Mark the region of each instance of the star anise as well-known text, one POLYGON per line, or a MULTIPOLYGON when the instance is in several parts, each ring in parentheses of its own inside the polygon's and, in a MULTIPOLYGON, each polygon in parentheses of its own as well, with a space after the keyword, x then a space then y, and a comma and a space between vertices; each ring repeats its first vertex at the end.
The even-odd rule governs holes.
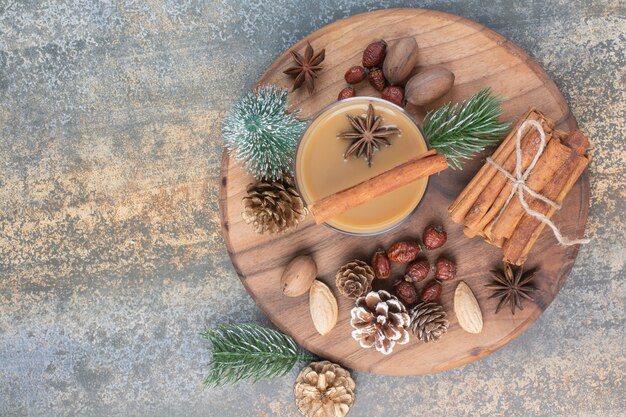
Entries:
POLYGON ((532 293, 538 290, 530 284, 537 274, 537 270, 532 270, 523 275, 523 267, 513 268, 511 264, 505 263, 503 271, 491 271, 494 281, 486 287, 494 291, 490 298, 501 298, 496 308, 496 314, 507 304, 511 307, 511 314, 515 314, 516 308, 523 311, 522 299, 533 301, 532 293))
POLYGON ((344 154, 344 159, 353 154, 358 158, 364 155, 370 167, 371 165, 374 152, 378 150, 384 145, 388 146, 391 144, 387 138, 400 134, 400 129, 390 126, 382 126, 383 119, 381 115, 376 116, 372 104, 369 104, 368 111, 366 116, 356 116, 346 115, 355 131, 346 132, 338 134, 338 138, 351 140, 352 142, 344 154))
POLYGON ((309 93, 312 93, 314 89, 314 80, 317 76, 317 72, 323 68, 319 65, 325 60, 325 48, 315 54, 310 42, 308 42, 303 56, 299 53, 293 50, 290 51, 295 61, 294 66, 290 67, 284 71, 284 73, 295 77, 292 91, 298 89, 305 83, 309 93))

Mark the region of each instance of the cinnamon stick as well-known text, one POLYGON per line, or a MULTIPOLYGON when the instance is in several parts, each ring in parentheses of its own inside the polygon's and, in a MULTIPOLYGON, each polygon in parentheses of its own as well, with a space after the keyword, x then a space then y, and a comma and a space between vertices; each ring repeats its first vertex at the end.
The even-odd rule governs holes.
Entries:
MULTIPOLYGON (((482 231, 497 215, 504 205, 510 194, 512 188, 512 184, 502 173, 498 171, 478 197, 463 221, 468 229, 476 231, 482 231)), ((534 157, 539 147, 540 141, 540 134, 534 129, 527 129, 521 140, 522 160, 522 172, 526 169, 534 157)), ((513 151, 501 166, 508 172, 514 172, 517 159, 516 151, 513 151)), ((541 119, 540 122, 546 135, 545 139, 548 144, 551 139, 551 129, 546 119, 541 119)))
MULTIPOLYGON (((486 187, 497 172, 496 168, 489 164, 484 164, 483 166, 463 190, 448 210, 451 219, 457 223, 461 223, 476 200, 484 188, 486 187)), ((501 143, 492 156, 492 159, 499 164, 502 165, 515 149, 515 135, 521 124, 524 120, 529 119, 539 121, 544 115, 532 107, 522 117, 511 130, 507 136, 501 143)))
MULTIPOLYGON (((542 189, 553 176, 558 169, 565 169, 564 165, 568 160, 574 151, 557 140, 553 140, 549 142, 534 168, 526 181, 526 185, 532 190, 540 194, 542 193, 542 189)), ((500 240, 510 237, 525 211, 519 199, 516 194, 509 202, 507 206, 498 213, 496 221, 488 224, 483 231, 486 237, 492 240, 500 240)), ((525 200, 529 205, 535 199, 525 192, 525 200)))
MULTIPOLYGON (((564 144, 573 150, 569 160, 563 164, 563 168, 558 170, 553 178, 542 189, 541 194, 550 199, 560 204, 576 182, 590 161, 590 157, 584 155, 589 146, 588 140, 580 131, 574 131, 564 140, 564 144)), ((545 227, 544 223, 530 214, 524 213, 517 226, 503 247, 504 261, 518 265, 522 264, 526 259, 531 249, 545 227)), ((549 218, 556 212, 555 208, 540 200, 535 200, 530 204, 530 208, 545 215, 549 218)))
POLYGON ((310 205, 309 209, 313 215, 317 224, 321 224, 346 211, 410 183, 420 178, 426 177, 446 169, 448 167, 446 157, 435 150, 431 150, 402 164, 346 189, 330 195, 310 205))

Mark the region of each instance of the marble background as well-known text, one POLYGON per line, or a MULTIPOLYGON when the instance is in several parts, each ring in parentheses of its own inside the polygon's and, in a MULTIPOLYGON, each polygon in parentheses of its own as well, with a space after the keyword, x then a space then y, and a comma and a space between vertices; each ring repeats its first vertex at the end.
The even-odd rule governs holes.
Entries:
POLYGON ((291 389, 298 369, 277 380, 207 391, 201 384, 209 360, 208 345, 197 333, 215 323, 250 321, 268 324, 234 274, 221 237, 217 199, 221 149, 220 124, 232 103, 280 53, 303 36, 341 17, 374 9, 400 6, 434 8, 477 20, 518 43, 545 68, 563 92, 582 129, 593 139, 591 210, 586 233, 594 242, 584 247, 564 288, 542 317, 518 339, 484 359, 456 370, 420 377, 388 377, 356 373, 358 394, 351 416, 460 416, 464 415, 551 416, 617 416, 626 414, 625 261, 625 220, 626 10, 620 0, 531 0, 394 1, 218 0, 0 0, 0 416, 296 416, 291 389))

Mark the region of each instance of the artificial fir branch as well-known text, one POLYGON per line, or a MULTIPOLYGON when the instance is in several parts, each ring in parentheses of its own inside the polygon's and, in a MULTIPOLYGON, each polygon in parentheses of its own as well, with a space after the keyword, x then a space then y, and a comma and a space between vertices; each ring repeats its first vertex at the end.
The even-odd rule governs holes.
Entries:
POLYGON ((288 90, 271 85, 260 87, 246 94, 234 104, 224 122, 222 131, 226 146, 232 156, 244 165, 248 173, 260 180, 277 180, 281 179, 283 172, 292 173, 292 166, 298 141, 306 125, 306 121, 299 119, 297 111, 288 112, 287 101, 288 90))
POLYGON ((424 132, 432 148, 436 149, 447 157, 450 165, 454 168, 462 169, 461 164, 461 159, 469 159, 486 147, 497 144, 509 129, 510 123, 498 123, 498 118, 503 114, 500 106, 503 101, 501 98, 492 96, 490 88, 485 88, 459 105, 449 103, 434 111, 429 111, 425 117, 423 125, 424 132))
POLYGON ((291 370, 296 363, 304 361, 311 361, 319 358, 302 351, 293 339, 278 331, 252 324, 232 324, 218 326, 217 328, 208 330, 200 334, 211 342, 212 359, 210 365, 210 371, 204 382, 208 387, 216 387, 249 379, 255 382, 261 379, 278 377, 284 375, 291 370))

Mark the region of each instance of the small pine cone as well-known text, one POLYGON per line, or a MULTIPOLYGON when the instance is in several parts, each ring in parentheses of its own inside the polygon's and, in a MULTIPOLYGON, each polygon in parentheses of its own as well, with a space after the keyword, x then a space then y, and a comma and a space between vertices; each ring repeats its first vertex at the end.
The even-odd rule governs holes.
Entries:
POLYGON ((373 348, 386 355, 391 353, 396 344, 400 345, 408 343, 409 339, 408 329, 410 318, 405 307, 397 298, 386 291, 382 290, 369 292, 366 296, 358 298, 355 306, 351 311, 351 324, 354 329, 351 336, 360 343, 362 348, 373 348))
POLYGON ((449 323, 446 317, 447 315, 443 308, 440 304, 432 302, 428 303, 422 302, 411 310, 411 321, 410 328, 413 334, 420 340, 426 343, 437 340, 447 332, 449 323))
POLYGON ((260 180, 247 186, 247 194, 242 200, 243 206, 242 217, 247 224, 251 224, 255 232, 275 234, 285 232, 293 229, 306 217, 307 211, 301 198, 296 189, 293 178, 285 174, 282 180, 274 181, 266 181, 260 180))
POLYGON ((374 278, 374 270, 366 263, 358 259, 354 259, 340 268, 336 274, 336 286, 341 294, 349 298, 357 298, 366 294, 371 288, 371 284, 374 278))
POLYGON ((294 388, 294 393, 298 410, 306 417, 344 417, 349 411, 355 400, 355 383, 348 370, 328 361, 312 362, 299 373, 294 388))

